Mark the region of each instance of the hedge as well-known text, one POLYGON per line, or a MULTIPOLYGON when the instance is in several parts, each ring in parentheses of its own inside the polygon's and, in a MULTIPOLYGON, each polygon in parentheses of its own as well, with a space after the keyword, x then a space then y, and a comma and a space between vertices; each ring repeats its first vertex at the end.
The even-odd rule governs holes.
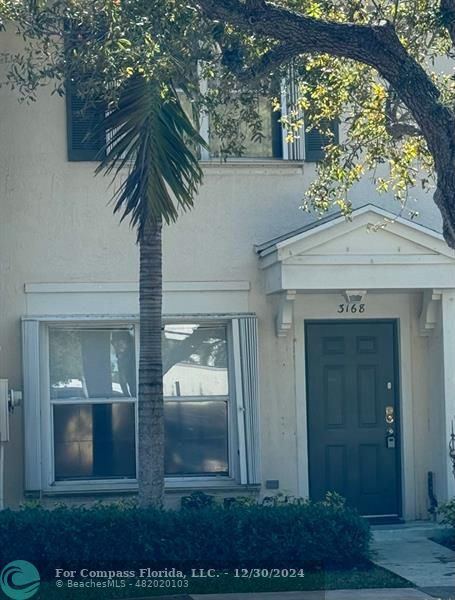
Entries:
POLYGON ((161 568, 198 568, 289 567, 294 566, 309 568, 322 563, 325 567, 341 568, 364 564, 369 558, 370 531, 368 523, 353 510, 330 502, 306 503, 277 506, 258 506, 206 507, 196 510, 164 511, 114 505, 106 506, 46 509, 38 507, 0 513, 0 565, 15 560, 28 560, 37 566, 42 574, 52 575, 55 568, 79 569, 88 566, 98 569, 106 568, 129 569, 146 567, 161 568))
POLYGON ((447 526, 448 526, 446 531, 442 532, 442 539, 443 543, 455 551, 455 498, 452 499, 441 507, 440 507, 439 511, 442 517, 442 523, 447 526))

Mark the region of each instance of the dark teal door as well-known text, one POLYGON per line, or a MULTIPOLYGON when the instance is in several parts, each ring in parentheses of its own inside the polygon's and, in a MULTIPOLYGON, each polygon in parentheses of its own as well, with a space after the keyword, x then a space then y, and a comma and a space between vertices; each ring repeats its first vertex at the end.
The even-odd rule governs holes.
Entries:
POLYGON ((400 515, 400 491, 399 470, 400 452, 397 370, 396 322, 370 321, 352 322, 341 321, 312 322, 306 323, 307 397, 308 411, 310 497, 315 500, 323 498, 328 491, 335 491, 343 496, 364 515, 393 517, 400 515))

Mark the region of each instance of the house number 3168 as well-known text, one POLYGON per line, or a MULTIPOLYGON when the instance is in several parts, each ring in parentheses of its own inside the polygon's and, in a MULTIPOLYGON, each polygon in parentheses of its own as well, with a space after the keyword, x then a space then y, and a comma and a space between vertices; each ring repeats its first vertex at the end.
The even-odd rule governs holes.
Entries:
POLYGON ((351 304, 343 303, 338 305, 338 309, 337 312, 340 313, 349 313, 353 314, 358 313, 364 313, 366 309, 365 304, 361 304, 353 303, 351 304))

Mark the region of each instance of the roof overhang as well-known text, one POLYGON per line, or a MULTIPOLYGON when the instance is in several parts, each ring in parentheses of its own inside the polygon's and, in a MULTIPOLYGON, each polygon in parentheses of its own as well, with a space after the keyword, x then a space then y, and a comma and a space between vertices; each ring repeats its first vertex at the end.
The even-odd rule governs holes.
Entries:
POLYGON ((417 290, 455 287, 455 252, 447 246, 441 234, 411 221, 401 218, 375 206, 366 206, 353 211, 349 220, 342 216, 336 216, 299 231, 288 234, 257 247, 260 267, 264 271, 266 294, 283 292, 294 294, 299 291, 382 290, 417 290))

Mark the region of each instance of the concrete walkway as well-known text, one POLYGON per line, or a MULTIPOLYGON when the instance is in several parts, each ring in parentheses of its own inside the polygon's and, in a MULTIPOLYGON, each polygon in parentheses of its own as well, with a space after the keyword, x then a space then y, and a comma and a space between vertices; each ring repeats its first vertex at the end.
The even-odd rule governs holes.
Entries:
POLYGON ((406 579, 415 585, 420 590, 435 598, 455 600, 455 552, 448 549, 430 540, 437 532, 440 527, 430 524, 406 524, 397 526, 377 527, 373 528, 374 538, 372 549, 374 553, 373 559, 376 564, 406 579))

